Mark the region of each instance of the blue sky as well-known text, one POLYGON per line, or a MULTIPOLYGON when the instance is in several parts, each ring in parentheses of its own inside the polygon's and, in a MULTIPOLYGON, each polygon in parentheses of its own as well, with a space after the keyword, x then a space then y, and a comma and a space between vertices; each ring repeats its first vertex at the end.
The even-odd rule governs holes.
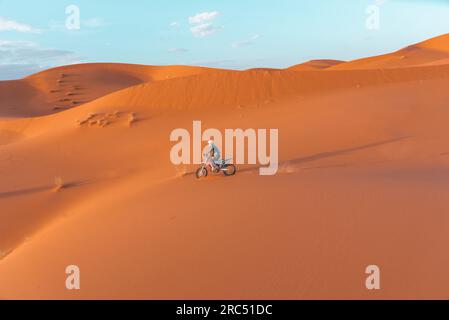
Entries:
POLYGON ((175 64, 198 65, 238 69, 257 67, 285 67, 312 59, 325 58, 348 60, 389 52, 419 41, 449 32, 449 1, 443 0, 225 0, 80 0, 76 1, 46 0, 0 0, 0 79, 14 79, 47 68, 59 65, 84 62, 120 62, 158 65, 175 64), (80 29, 67 29, 66 20, 69 16, 65 9, 71 5, 76 5, 80 13, 80 29))

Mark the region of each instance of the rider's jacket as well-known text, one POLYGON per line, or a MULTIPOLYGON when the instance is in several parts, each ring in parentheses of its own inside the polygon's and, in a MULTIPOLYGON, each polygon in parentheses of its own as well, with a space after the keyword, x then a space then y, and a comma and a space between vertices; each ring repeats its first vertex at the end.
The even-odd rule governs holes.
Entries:
POLYGON ((221 154, 219 148, 215 145, 211 145, 209 149, 207 154, 215 161, 219 160, 221 156, 221 154))

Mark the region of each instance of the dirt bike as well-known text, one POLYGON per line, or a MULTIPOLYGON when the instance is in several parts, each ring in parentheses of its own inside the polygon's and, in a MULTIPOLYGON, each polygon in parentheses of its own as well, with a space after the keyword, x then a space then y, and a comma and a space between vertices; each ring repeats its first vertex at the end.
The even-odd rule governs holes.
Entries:
POLYGON ((203 178, 208 176, 208 169, 210 169, 213 174, 218 174, 222 172, 226 176, 232 176, 236 174, 237 169, 235 165, 231 163, 232 159, 223 160, 215 161, 215 168, 211 168, 211 167, 208 163, 208 159, 206 159, 201 165, 199 169, 196 171, 196 175, 197 179, 203 178))

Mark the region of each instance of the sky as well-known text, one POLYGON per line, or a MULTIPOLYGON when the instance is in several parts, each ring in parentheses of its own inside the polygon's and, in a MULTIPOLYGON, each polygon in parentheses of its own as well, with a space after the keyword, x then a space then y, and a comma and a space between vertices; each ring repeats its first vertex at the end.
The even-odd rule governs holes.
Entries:
POLYGON ((51 67, 68 64, 94 62, 116 62, 152 65, 198 65, 234 69, 245 69, 257 67, 283 68, 313 59, 327 59, 350 60, 390 52, 420 41, 449 32, 449 0, 212 0, 54 0, 0 0, 0 80, 16 79, 51 67))

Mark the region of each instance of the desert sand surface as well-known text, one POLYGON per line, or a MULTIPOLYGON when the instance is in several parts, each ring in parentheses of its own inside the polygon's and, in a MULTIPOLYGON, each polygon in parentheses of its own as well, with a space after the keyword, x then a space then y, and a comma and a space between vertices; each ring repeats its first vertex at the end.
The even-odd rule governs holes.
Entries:
POLYGON ((117 64, 95 64, 75 65, 49 70, 20 80, 0 82, 0 298, 9 299, 449 299, 449 254, 449 138, 449 36, 445 35, 389 55, 351 62, 321 63, 281 70, 261 69, 238 71, 188 67, 151 67, 117 64), (204 128, 279 128, 279 172, 273 176, 260 176, 257 165, 242 165, 234 177, 212 176, 199 181, 194 178, 195 165, 175 166, 170 162, 170 132, 177 128, 191 129, 193 120, 201 120, 204 128), (368 291, 365 287, 365 268, 373 263, 382 269, 381 291, 368 291), (81 291, 70 291, 65 288, 66 266, 75 264, 81 268, 81 291), (52 109, 58 96, 52 90, 73 90, 83 92, 74 105, 64 104, 62 109, 52 109))

